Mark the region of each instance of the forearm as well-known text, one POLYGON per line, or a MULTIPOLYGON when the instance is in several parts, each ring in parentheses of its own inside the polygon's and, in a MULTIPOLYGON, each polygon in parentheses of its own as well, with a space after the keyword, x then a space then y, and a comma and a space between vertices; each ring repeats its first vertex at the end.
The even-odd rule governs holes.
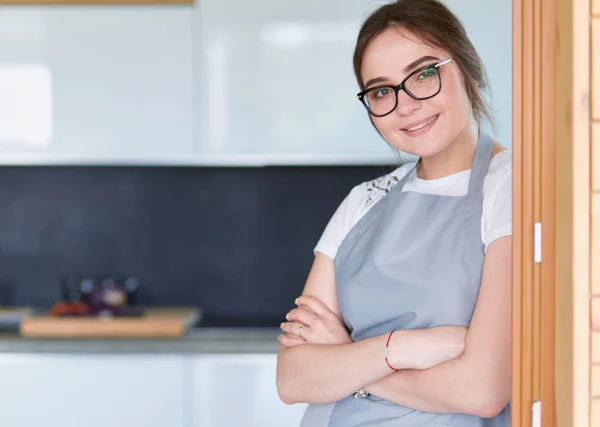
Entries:
POLYGON ((459 413, 473 415, 484 418, 492 417, 498 414, 508 402, 510 393, 510 371, 502 378, 487 378, 489 370, 482 364, 463 356, 439 365, 427 370, 404 370, 382 379, 364 388, 369 392, 388 401, 419 411, 441 413, 459 413))
POLYGON ((511 339, 511 259, 512 241, 510 237, 504 237, 496 241, 489 246, 484 264, 481 287, 465 344, 465 352, 459 357, 423 371, 405 371, 394 374, 366 387, 367 391, 392 402, 417 410, 432 412, 464 413, 486 418, 495 416, 504 409, 510 400, 511 390, 511 358, 512 354, 511 339))
POLYGON ((402 370, 365 387, 368 392, 391 402, 413 409, 425 412, 448 413, 459 413, 464 412, 464 403, 469 397, 464 395, 464 390, 469 389, 468 378, 464 378, 459 375, 465 362, 461 357, 426 370, 402 370))
POLYGON ((365 385, 378 381, 393 372, 387 365, 383 356, 386 336, 380 336, 356 342, 338 345, 306 344, 296 346, 291 348, 281 347, 278 356, 277 385, 281 399, 288 404, 301 402, 322 404, 335 402, 350 395, 365 385))

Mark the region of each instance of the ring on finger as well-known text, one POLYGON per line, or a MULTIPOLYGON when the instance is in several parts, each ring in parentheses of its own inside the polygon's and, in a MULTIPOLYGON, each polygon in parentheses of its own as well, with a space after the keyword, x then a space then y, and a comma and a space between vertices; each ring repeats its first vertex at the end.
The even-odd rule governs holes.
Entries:
POLYGON ((298 336, 301 337, 302 332, 304 328, 304 325, 300 325, 299 328, 298 336))

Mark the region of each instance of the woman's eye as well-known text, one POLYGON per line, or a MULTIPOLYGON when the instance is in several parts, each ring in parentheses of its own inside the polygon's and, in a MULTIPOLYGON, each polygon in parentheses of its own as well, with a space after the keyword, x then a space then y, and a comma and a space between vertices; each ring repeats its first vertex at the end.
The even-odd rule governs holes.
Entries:
POLYGON ((423 80, 428 78, 433 77, 437 75, 438 71, 436 68, 429 68, 422 72, 418 77, 419 80, 423 80))
POLYGON ((390 94, 393 91, 389 88, 381 88, 379 89, 374 91, 373 93, 373 97, 377 99, 377 98, 381 98, 385 96, 390 94))

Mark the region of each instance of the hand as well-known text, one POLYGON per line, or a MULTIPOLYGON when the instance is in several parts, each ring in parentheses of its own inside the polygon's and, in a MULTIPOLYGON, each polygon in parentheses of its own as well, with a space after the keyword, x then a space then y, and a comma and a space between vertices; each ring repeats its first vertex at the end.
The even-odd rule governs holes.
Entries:
POLYGON ((460 357, 464 350, 467 328, 460 326, 440 326, 426 329, 402 330, 396 331, 390 341, 388 356, 391 365, 398 369, 429 369, 441 363, 460 357))
POLYGON ((352 342, 348 331, 339 318, 324 304, 317 297, 307 296, 301 296, 296 301, 298 308, 291 310, 286 316, 287 322, 282 323, 281 327, 287 334, 279 337, 280 342, 286 347, 290 347, 304 343, 319 344, 343 344, 352 342), (301 331, 300 326, 304 326, 301 331))

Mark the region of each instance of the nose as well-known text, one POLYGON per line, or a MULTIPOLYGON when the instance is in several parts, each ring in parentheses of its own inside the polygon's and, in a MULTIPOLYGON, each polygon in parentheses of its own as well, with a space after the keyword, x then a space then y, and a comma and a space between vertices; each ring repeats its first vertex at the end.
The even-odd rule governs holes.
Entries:
POLYGON ((421 107, 422 102, 410 97, 405 91, 401 90, 398 93, 398 104, 396 110, 397 113, 402 116, 409 116, 413 114, 421 107))

